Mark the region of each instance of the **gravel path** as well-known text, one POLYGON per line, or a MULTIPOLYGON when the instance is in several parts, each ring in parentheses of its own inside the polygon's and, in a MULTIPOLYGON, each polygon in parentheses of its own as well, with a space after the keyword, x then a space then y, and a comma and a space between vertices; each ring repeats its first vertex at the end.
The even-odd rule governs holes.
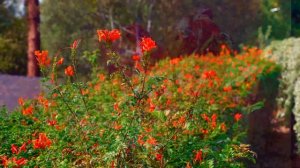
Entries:
POLYGON ((32 98, 36 96, 40 91, 40 83, 39 78, 30 78, 22 76, 20 76, 4 75, 0 74, 0 106, 5 106, 11 111, 18 106, 18 99, 19 97, 28 98, 32 98))

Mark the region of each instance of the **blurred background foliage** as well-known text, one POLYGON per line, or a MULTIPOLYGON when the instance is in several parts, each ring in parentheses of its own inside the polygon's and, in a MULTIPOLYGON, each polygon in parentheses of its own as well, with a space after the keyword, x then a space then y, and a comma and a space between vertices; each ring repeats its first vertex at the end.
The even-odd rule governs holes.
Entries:
MULTIPOLYGON (((125 56, 131 56, 135 51, 135 43, 134 39, 128 30, 133 30, 137 24, 139 28, 139 36, 151 36, 159 43, 159 51, 155 56, 159 58, 171 55, 174 56, 187 53, 192 51, 184 52, 180 46, 185 46, 179 39, 183 36, 188 36, 192 33, 188 24, 189 19, 202 19, 201 23, 209 24, 201 29, 197 28, 197 32, 205 32, 213 26, 215 30, 220 32, 221 41, 228 43, 234 49, 238 50, 241 44, 264 47, 273 40, 280 40, 292 36, 300 36, 299 12, 300 6, 297 0, 290 1, 284 0, 209 0, 170 0, 166 1, 162 0, 68 0, 61 1, 48 0, 42 0, 40 5, 41 13, 41 28, 40 26, 42 48, 49 50, 51 56, 59 50, 70 46, 73 41, 77 39, 81 39, 80 50, 83 51, 87 50, 92 51, 99 46, 96 35, 96 30, 106 28, 108 29, 115 28, 121 29, 125 38, 117 45, 122 47, 121 53, 125 56), (203 9, 210 9, 210 12, 203 12, 203 9)), ((27 31, 25 11, 24 9, 20 11, 20 6, 24 5, 24 0, 0 0, 0 73, 20 74, 24 74, 26 70, 26 41, 27 31)), ((63 56, 67 56, 67 53, 62 53, 63 56)))
POLYGON ((4 0, 0 0, 0 73, 17 74, 22 75, 26 75, 26 47, 27 49, 26 40, 26 32, 27 34, 26 20, 24 16, 20 16, 16 10, 16 8, 12 6, 14 4, 6 4, 4 0))
POLYGON ((300 35, 300 1, 298 0, 292 0, 292 8, 291 6, 292 10, 291 12, 292 16, 292 36, 294 36, 299 37, 300 35))

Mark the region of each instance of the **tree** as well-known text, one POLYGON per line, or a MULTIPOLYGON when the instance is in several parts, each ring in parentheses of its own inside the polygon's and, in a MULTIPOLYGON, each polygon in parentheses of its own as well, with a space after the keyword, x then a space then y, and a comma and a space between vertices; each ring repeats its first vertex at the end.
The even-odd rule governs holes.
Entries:
POLYGON ((21 75, 26 75, 26 61, 27 63, 26 54, 26 37, 27 39, 26 33, 27 31, 26 18, 19 12, 15 9, 20 9, 21 4, 25 3, 18 0, 0 0, 0 73, 6 74, 21 75))
POLYGON ((39 1, 37 0, 27 0, 26 3, 27 8, 28 26, 28 47, 27 54, 28 58, 27 69, 27 76, 31 77, 38 76, 39 74, 39 69, 36 58, 35 59, 34 51, 40 49, 40 40, 39 25, 40 21, 39 12, 39 1))

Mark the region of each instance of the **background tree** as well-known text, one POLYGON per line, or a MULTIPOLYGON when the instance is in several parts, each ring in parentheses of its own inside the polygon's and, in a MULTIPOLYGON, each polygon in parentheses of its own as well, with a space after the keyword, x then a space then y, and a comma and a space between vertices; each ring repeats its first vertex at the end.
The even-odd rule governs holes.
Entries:
POLYGON ((15 2, 9 1, 0 0, 0 73, 4 73, 11 74, 26 75, 26 60, 27 62, 26 55, 26 33, 27 29, 26 24, 26 20, 23 16, 21 12, 17 9, 21 3, 18 1, 15 2))
POLYGON ((299 37, 300 35, 300 1, 298 0, 292 0, 292 5, 291 3, 292 9, 292 13, 291 11, 292 17, 292 30, 291 34, 292 36, 296 36, 299 37))
POLYGON ((42 4, 42 22, 41 27, 42 35, 43 47, 49 49, 52 54, 63 46, 67 46, 75 39, 82 38, 82 49, 92 48, 93 45, 97 45, 95 34, 95 30, 99 28, 119 28, 124 30, 126 26, 134 24, 138 22, 145 30, 149 31, 150 35, 171 55, 177 55, 173 48, 177 48, 176 38, 178 34, 178 23, 185 17, 201 8, 210 8, 214 16, 213 21, 220 26, 220 30, 226 34, 230 35, 234 48, 237 49, 240 43, 252 44, 256 44, 257 35, 257 31, 260 26, 267 27, 270 23, 273 27, 274 31, 271 36, 275 38, 284 38, 289 30, 287 26, 288 20, 281 16, 289 12, 288 4, 282 3, 272 3, 282 0, 269 0, 263 2, 259 0, 213 0, 209 1, 203 0, 196 1, 192 0, 181 1, 177 0, 168 1, 158 0, 116 0, 112 1, 106 0, 87 0, 83 1, 77 0, 70 0, 58 1, 44 0, 42 4), (270 10, 277 6, 281 8, 280 12, 275 14, 280 18, 274 23, 269 21, 275 18, 270 10), (275 27, 277 23, 281 29, 275 27), (282 30, 279 32, 275 31, 282 30))
POLYGON ((28 23, 28 46, 27 53, 28 57, 27 70, 27 76, 31 77, 40 75, 39 74, 39 69, 36 58, 35 59, 34 51, 41 49, 40 48, 40 40, 39 25, 40 21, 39 12, 39 0, 26 0, 27 11, 28 23))

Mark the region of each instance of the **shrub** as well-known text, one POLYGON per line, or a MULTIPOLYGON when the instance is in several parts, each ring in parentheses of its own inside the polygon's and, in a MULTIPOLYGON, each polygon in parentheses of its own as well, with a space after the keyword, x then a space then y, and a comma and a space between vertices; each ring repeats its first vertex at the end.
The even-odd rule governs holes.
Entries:
POLYGON ((48 65, 48 52, 36 52, 43 73, 51 76, 44 79, 44 84, 48 91, 32 100, 19 99, 20 107, 10 115, 2 108, 0 118, 0 137, 1 143, 0 156, 4 166, 77 167, 245 167, 245 163, 250 160, 254 160, 254 153, 249 149, 249 145, 245 144, 246 118, 247 114, 262 107, 262 102, 251 102, 248 98, 255 87, 257 79, 271 72, 275 68, 274 64, 260 58, 261 50, 251 49, 233 58, 223 53, 228 53, 225 48, 220 57, 194 55, 161 61, 153 67, 149 66, 148 62, 150 54, 156 47, 156 43, 150 38, 144 38, 139 46, 143 52, 142 56, 133 56, 134 67, 130 68, 119 62, 120 58, 110 47, 113 41, 119 39, 119 34, 114 29, 113 33, 100 33, 99 38, 100 44, 108 47, 109 64, 115 66, 116 70, 111 76, 95 70, 91 81, 85 83, 77 81, 76 75, 79 70, 76 66, 77 42, 72 45, 70 53, 72 60, 72 65, 65 65, 60 57, 56 56, 51 60, 52 66, 48 65), (59 82, 56 77, 57 67, 65 66, 65 78, 59 82))
POLYGON ((266 57, 272 59, 279 64, 282 68, 282 78, 280 82, 280 92, 278 96, 278 102, 279 107, 283 109, 282 115, 290 116, 291 113, 293 113, 295 117, 296 123, 294 126, 294 129, 297 135, 298 142, 300 142, 300 120, 299 101, 300 95, 299 91, 300 73, 300 49, 298 45, 296 45, 300 43, 300 39, 296 38, 291 38, 281 41, 275 41, 270 44, 266 49, 266 57))

